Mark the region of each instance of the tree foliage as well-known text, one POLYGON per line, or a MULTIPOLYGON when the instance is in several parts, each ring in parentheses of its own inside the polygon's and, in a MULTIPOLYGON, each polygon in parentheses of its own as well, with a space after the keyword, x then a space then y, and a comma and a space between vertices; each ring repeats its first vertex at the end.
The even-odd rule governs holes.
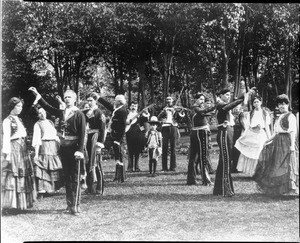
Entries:
MULTIPOLYGON (((65 89, 73 88, 83 100, 87 91, 94 90, 105 96, 112 97, 119 93, 125 93, 129 101, 137 99, 142 107, 153 102, 162 107, 166 96, 170 95, 180 99, 182 105, 187 106, 191 104, 192 94, 198 91, 204 92, 214 97, 217 90, 226 87, 231 88, 236 97, 241 79, 246 80, 247 88, 257 86, 266 106, 274 108, 274 97, 280 93, 287 93, 294 101, 298 101, 298 97, 294 95, 293 87, 299 87, 296 75, 299 68, 298 56, 299 50, 299 4, 213 3, 151 3, 81 2, 77 3, 59 2, 26 2, 5 0, 3 4, 3 94, 3 104, 13 95, 24 97, 29 86, 35 85, 45 96, 56 93, 62 95, 65 89)), ((31 102, 32 97, 26 100, 31 102)))

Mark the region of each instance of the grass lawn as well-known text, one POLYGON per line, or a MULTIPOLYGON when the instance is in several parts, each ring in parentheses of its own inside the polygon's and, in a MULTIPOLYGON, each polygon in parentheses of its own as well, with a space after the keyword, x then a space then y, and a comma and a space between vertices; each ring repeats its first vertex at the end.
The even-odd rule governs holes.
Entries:
MULTIPOLYGON (((233 179, 236 196, 231 198, 224 198, 220 196, 212 196, 213 187, 207 187, 199 185, 191 186, 186 186, 187 170, 187 155, 177 154, 177 172, 160 173, 158 177, 148 177, 148 161, 146 156, 141 159, 141 172, 135 172, 127 173, 128 179, 122 185, 112 181, 114 174, 114 163, 111 159, 102 163, 105 174, 105 188, 103 196, 88 195, 82 192, 81 208, 83 212, 78 216, 74 216, 64 213, 66 206, 64 189, 57 195, 39 200, 35 203, 33 208, 18 215, 4 215, 1 219, 1 243, 8 243, 31 241, 258 241, 299 242, 299 196, 284 196, 277 198, 270 198, 258 192, 254 182, 243 173, 233 174, 233 179)), ((218 151, 214 149, 209 153, 215 170, 217 166, 218 151)), ((161 171, 161 159, 158 164, 158 170, 161 171)), ((213 182, 215 176, 211 174, 213 182)))

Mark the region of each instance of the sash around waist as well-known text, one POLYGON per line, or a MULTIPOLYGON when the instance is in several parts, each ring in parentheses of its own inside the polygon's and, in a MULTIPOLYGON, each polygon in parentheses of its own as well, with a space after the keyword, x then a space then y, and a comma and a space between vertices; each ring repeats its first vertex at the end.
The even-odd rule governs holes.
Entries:
POLYGON ((86 132, 89 134, 99 132, 99 129, 91 129, 86 132))
POLYGON ((206 125, 202 126, 197 126, 192 128, 192 130, 209 130, 209 125, 206 125))
POLYGON ((9 141, 11 141, 24 140, 26 139, 24 137, 20 137, 18 138, 14 138, 9 141))

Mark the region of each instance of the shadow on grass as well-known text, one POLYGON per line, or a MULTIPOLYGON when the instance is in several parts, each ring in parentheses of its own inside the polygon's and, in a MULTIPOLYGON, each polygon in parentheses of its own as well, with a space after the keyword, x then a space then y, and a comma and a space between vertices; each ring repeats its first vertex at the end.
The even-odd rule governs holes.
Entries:
MULTIPOLYGON (((145 177, 146 177, 150 174, 149 171, 143 171, 139 172, 126 172, 127 179, 128 178, 145 177)), ((157 171, 157 174, 162 176, 166 175, 168 176, 183 175, 188 173, 186 172, 180 171, 176 172, 170 171, 172 172, 165 172, 157 171)), ((110 180, 112 180, 114 178, 115 174, 115 172, 106 172, 105 175, 105 179, 110 180)))
POLYGON ((2 217, 6 217, 22 215, 31 214, 45 214, 49 215, 56 214, 69 214, 71 213, 67 213, 65 209, 58 209, 48 210, 40 209, 36 209, 28 210, 30 209, 24 210, 17 210, 9 209, 2 213, 2 217))
POLYGON ((251 178, 253 177, 247 176, 232 176, 233 181, 255 181, 251 178))
MULTIPOLYGON (((148 201, 160 201, 167 202, 165 201, 184 202, 191 202, 216 203, 220 203, 225 202, 230 204, 230 202, 264 203, 268 204, 268 203, 284 201, 290 201, 299 198, 299 196, 284 196, 272 197, 257 193, 251 194, 237 194, 233 197, 215 196, 211 194, 192 194, 172 193, 168 194, 162 193, 148 193, 144 194, 116 195, 105 195, 101 196, 89 195, 84 195, 82 198, 81 205, 83 208, 89 204, 98 204, 99 202, 112 201, 129 202, 148 201)), ((30 214, 37 215, 59 215, 57 216, 69 215, 65 209, 59 209, 47 210, 43 209, 21 210, 7 209, 2 211, 2 217, 6 217, 22 215, 30 214)))
POLYGON ((128 180, 123 183, 111 182, 106 182, 105 184, 105 188, 113 188, 126 187, 130 188, 137 187, 157 187, 176 186, 185 186, 186 184, 186 179, 178 179, 170 180, 170 179, 163 181, 155 181, 155 178, 153 178, 153 182, 145 181, 146 182, 141 181, 129 182, 128 180))
POLYGON ((237 194, 233 197, 229 197, 217 196, 210 194, 196 194, 198 195, 193 194, 171 193, 168 194, 164 193, 147 193, 143 194, 139 193, 140 194, 120 195, 104 195, 100 197, 90 196, 88 195, 82 198, 84 202, 89 201, 87 202, 100 201, 98 200, 105 201, 150 201, 148 200, 157 201, 178 201, 182 202, 186 201, 186 202, 190 201, 215 202, 250 202, 261 203, 265 202, 267 203, 281 201, 288 201, 297 199, 300 196, 284 196, 272 197, 257 193, 251 194, 237 194))

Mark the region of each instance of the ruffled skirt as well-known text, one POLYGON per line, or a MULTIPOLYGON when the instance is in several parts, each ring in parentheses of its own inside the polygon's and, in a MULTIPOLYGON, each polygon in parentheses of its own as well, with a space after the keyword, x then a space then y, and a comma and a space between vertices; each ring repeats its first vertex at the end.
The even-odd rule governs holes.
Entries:
POLYGON ((2 207, 6 208, 27 209, 33 207, 33 203, 36 199, 36 194, 32 164, 28 153, 24 139, 20 139, 11 141, 11 152, 10 161, 2 161, 2 207))
POLYGON ((267 194, 272 195, 279 195, 292 192, 293 193, 299 193, 299 151, 297 147, 295 151, 291 151, 290 148, 291 141, 290 134, 286 133, 280 133, 275 136, 263 149, 260 155, 256 169, 253 179, 257 182, 257 186, 259 190, 267 194))
POLYGON ((54 140, 50 140, 46 141, 42 141, 42 144, 39 152, 38 161, 33 162, 35 163, 34 167, 37 184, 37 190, 40 194, 46 192, 51 193, 55 192, 56 188, 55 183, 60 180, 60 173, 62 169, 62 164, 60 159, 58 155, 58 143, 54 140))

